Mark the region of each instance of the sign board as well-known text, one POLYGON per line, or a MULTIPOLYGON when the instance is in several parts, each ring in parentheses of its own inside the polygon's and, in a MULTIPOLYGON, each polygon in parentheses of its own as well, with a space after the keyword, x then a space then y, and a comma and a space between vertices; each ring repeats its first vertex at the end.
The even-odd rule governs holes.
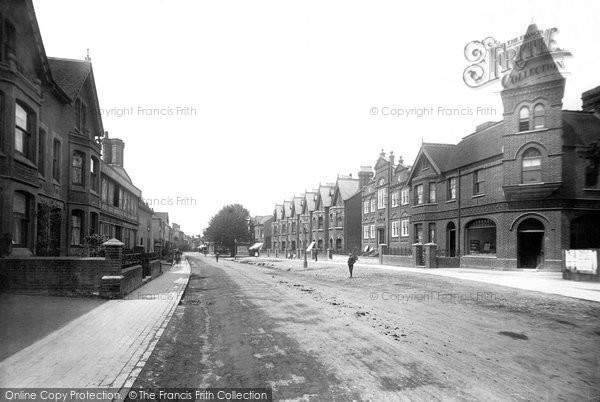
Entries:
POLYGON ((315 241, 313 241, 313 243, 312 241, 306 250, 306 252, 311 252, 311 251, 315 245, 315 241))
POLYGON ((581 249, 577 250, 564 250, 564 258, 565 270, 569 271, 595 275, 597 274, 598 260, 598 250, 586 249, 581 249))

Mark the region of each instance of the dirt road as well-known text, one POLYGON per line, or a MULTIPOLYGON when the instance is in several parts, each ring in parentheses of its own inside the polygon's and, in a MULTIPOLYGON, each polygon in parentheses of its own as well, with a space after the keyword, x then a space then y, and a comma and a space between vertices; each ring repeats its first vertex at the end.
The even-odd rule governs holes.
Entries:
POLYGON ((284 262, 264 262, 258 265, 208 258, 192 253, 187 257, 192 265, 192 276, 184 297, 134 387, 272 387, 275 400, 600 400, 600 310, 597 303, 417 273, 393 272, 371 267, 356 270, 354 279, 348 279, 346 270, 337 265, 308 269, 291 268, 284 262))

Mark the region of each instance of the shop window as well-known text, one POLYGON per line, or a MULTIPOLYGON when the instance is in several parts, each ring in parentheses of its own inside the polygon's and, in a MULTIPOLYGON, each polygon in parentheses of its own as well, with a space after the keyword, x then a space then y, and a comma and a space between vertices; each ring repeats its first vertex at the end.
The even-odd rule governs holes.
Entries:
POLYGON ((526 131, 530 130, 530 117, 529 108, 525 106, 524 106, 520 109, 519 114, 519 132, 526 131))
POLYGON ((484 218, 480 219, 476 219, 470 222, 466 227, 466 247, 468 247, 467 252, 470 254, 496 254, 496 225, 492 220, 484 218))
POLYGON ((532 147, 524 151, 522 158, 522 183, 534 183, 543 181, 542 179, 541 152, 537 149, 532 147))

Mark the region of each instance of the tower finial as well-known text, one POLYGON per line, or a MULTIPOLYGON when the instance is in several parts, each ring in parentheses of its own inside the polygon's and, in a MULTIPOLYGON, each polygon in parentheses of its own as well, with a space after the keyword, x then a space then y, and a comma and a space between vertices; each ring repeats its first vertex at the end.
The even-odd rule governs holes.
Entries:
POLYGON ((90 58, 89 48, 87 48, 86 51, 86 55, 85 60, 89 62, 91 62, 91 56, 90 58))

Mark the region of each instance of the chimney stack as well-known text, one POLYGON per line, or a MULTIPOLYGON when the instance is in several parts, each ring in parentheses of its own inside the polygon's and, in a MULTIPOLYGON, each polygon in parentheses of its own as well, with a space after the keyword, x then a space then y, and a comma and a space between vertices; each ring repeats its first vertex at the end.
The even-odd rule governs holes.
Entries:
POLYGON ((124 168, 124 143, 121 139, 115 138, 105 138, 103 142, 103 158, 106 163, 119 166, 124 168))
POLYGON ((359 184, 360 188, 362 188, 366 186, 373 176, 374 174, 371 166, 361 166, 359 171, 358 174, 359 180, 359 184))

